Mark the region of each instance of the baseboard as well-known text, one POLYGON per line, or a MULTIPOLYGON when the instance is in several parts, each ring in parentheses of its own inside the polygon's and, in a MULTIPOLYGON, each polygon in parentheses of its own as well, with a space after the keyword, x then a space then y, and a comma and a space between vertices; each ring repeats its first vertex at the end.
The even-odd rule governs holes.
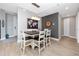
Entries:
POLYGON ((5 40, 7 38, 3 37, 5 38, 1 38, 0 40, 5 40))
POLYGON ((60 35, 63 36, 65 35, 60 35))
POLYGON ((53 40, 59 41, 60 39, 55 38, 51 37, 52 41, 53 40))
POLYGON ((8 36, 11 37, 16 37, 18 35, 10 35, 12 36, 8 36))
MULTIPOLYGON (((10 35, 12 36, 8 36, 11 37, 16 37, 18 35, 10 35)), ((5 40, 7 38, 5 37, 3 38, 0 39, 1 40, 5 40)))
MULTIPOLYGON (((72 36, 66 36, 68 37, 76 39, 76 37, 72 36)), ((62 36, 64 36, 63 34, 62 36)))
POLYGON ((73 36, 72 36, 67 36, 75 39, 77 38, 73 36))

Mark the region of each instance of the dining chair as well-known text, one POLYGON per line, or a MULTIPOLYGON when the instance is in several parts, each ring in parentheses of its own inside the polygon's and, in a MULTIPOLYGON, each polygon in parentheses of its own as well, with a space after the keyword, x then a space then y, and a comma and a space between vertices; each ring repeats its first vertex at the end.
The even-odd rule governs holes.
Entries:
POLYGON ((21 40, 21 49, 23 49, 23 55, 25 52, 25 48, 30 45, 31 45, 31 39, 28 39, 30 38, 26 35, 28 34, 26 34, 23 32, 22 31, 21 40))
POLYGON ((51 38, 50 39, 51 35, 51 30, 45 29, 44 28, 45 34, 45 42, 46 44, 45 45, 47 46, 51 44, 50 40, 51 38))
POLYGON ((34 42, 38 48, 39 56, 40 54, 40 53, 45 47, 45 36, 44 31, 39 31, 39 37, 35 39, 34 38, 34 42))

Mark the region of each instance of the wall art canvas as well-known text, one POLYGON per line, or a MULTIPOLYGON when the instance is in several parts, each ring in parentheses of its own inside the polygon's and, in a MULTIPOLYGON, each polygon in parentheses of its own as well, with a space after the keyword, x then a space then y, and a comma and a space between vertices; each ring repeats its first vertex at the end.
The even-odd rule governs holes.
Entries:
POLYGON ((38 29, 38 20, 30 19, 28 19, 27 24, 27 28, 30 29, 38 29))

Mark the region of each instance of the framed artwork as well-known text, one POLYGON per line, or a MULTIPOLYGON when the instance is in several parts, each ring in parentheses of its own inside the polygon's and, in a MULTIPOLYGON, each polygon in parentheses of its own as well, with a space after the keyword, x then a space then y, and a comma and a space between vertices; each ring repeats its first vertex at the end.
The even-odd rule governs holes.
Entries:
POLYGON ((27 24, 27 28, 30 29, 38 29, 38 20, 30 19, 28 19, 27 24))

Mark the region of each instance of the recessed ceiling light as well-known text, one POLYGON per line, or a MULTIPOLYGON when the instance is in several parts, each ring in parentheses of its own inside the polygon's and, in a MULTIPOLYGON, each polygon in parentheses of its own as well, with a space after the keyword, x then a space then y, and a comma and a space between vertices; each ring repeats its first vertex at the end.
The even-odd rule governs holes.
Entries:
POLYGON ((68 10, 69 8, 70 7, 65 7, 65 10, 68 10))

